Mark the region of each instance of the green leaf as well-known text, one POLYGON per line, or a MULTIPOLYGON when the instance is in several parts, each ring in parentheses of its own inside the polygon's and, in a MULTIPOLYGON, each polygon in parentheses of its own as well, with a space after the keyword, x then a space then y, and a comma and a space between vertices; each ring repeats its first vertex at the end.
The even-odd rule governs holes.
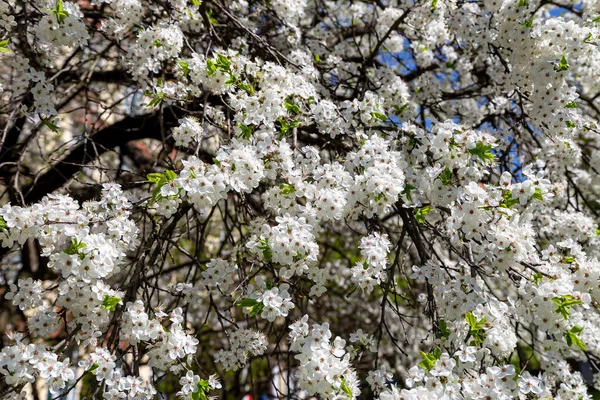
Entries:
POLYGON ((237 80, 237 79, 234 75, 230 75, 228 79, 225 83, 227 85, 231 86, 236 84, 237 80))
POLYGON ((211 389, 209 385, 208 380, 202 379, 197 383, 197 391, 191 393, 191 399, 194 400, 208 400, 208 396, 206 395, 210 392, 210 388, 211 389))
POLYGON ((489 151, 493 148, 492 147, 491 145, 487 145, 481 142, 477 142, 476 146, 473 148, 468 150, 470 154, 472 154, 478 156, 481 160, 485 162, 489 162, 493 161, 494 157, 494 155, 489 151))
POLYGON ((245 91, 250 95, 254 95, 255 91, 254 86, 250 84, 244 83, 239 83, 238 86, 241 89, 245 91))
POLYGON ((216 75, 217 67, 215 63, 210 59, 207 59, 206 62, 207 68, 207 72, 208 76, 212 76, 216 75))
POLYGON ((162 47, 163 45, 160 39, 156 39, 153 43, 153 46, 156 47, 162 47))
POLYGON ((259 239, 259 242, 262 243, 258 246, 257 246, 259 250, 261 250, 266 261, 269 262, 272 260, 272 251, 269 245, 268 237, 264 239, 259 239))
POLYGON ((171 181, 175 180, 177 178, 177 174, 174 171, 170 170, 166 170, 166 172, 165 173, 168 180, 171 181))
POLYGON ((192 4, 196 6, 200 6, 202 3, 202 1, 200 0, 192 0, 192 4))
POLYGON ((250 316, 253 317, 260 313, 264 309, 264 305, 261 301, 261 303, 258 303, 250 309, 250 316))
POLYGON ((486 321, 486 316, 483 316, 481 320, 478 321, 477 325, 478 329, 483 329, 485 325, 486 321))
POLYGON ((473 312, 468 312, 465 316, 465 318, 471 329, 475 329, 475 328, 477 325, 477 321, 476 317, 471 313, 473 312))
POLYGON ((568 102, 565 106, 567 108, 577 108, 578 106, 576 102, 574 101, 570 101, 572 102, 568 102))
POLYGON ((238 306, 246 308, 250 312, 250 316, 254 316, 261 312, 264 308, 264 304, 261 302, 259 302, 255 299, 247 298, 239 301, 234 304, 238 306))
POLYGON ((314 57, 315 63, 317 63, 317 64, 321 62, 321 57, 317 54, 315 54, 314 57))
POLYGON ((566 121, 565 122, 566 126, 571 129, 576 127, 576 124, 572 121, 568 120, 566 121))
POLYGON ((514 197, 513 196, 513 192, 508 190, 503 192, 503 197, 504 201, 499 205, 502 207, 507 208, 511 208, 511 207, 519 202, 518 198, 514 197))
POLYGON ((109 311, 115 311, 116 307, 121 301, 119 297, 104 295, 103 301, 102 303, 102 307, 109 311))
POLYGON ((445 320, 440 320, 439 323, 439 328, 438 337, 441 338, 445 338, 449 337, 451 332, 450 331, 447 326, 447 324, 445 320))
POLYGON ((485 328, 486 317, 484 316, 481 320, 477 321, 476 317, 470 312, 465 315, 465 318, 470 327, 469 332, 469 337, 472 337, 471 345, 478 345, 484 342, 485 336, 484 328, 485 328))
POLYGON ((543 198, 543 194, 540 188, 536 188, 534 194, 533 193, 532 198, 537 200, 541 201, 545 200, 543 198))
POLYGON ((280 141, 284 136, 290 135, 288 134, 292 133, 293 129, 299 126, 299 120, 294 120, 288 123, 284 118, 279 118, 279 120, 281 127, 281 132, 279 136, 280 141))
POLYGON ((211 387, 208 380, 201 379, 203 380, 200 380, 197 386, 200 389, 206 393, 211 389, 211 387))
POLYGON ((596 42, 593 41, 593 35, 590 31, 584 40, 584 43, 595 45, 596 45, 596 42))
POLYGON ((45 126, 46 126, 52 131, 56 133, 58 133, 58 126, 48 119, 44 118, 41 119, 41 120, 45 126))
POLYGON ((8 226, 5 220, 1 215, 0 217, 0 231, 4 231, 4 230, 8 229, 8 226))
POLYGON ((431 361, 430 355, 431 354, 420 351, 420 354, 423 359, 418 365, 422 368, 426 370, 430 370, 435 365, 431 361))
POLYGON ((235 303, 236 306, 247 307, 251 307, 257 304, 258 303, 256 299, 249 298, 245 298, 235 303))
POLYGON ((420 208, 415 211, 415 218, 418 224, 422 224, 425 223, 426 219, 425 217, 433 210, 433 206, 426 206, 421 208, 420 208))
POLYGON ((571 311, 571 306, 581 305, 585 303, 575 298, 571 295, 563 295, 565 296, 555 297, 551 300, 558 306, 554 310, 555 312, 560 313, 562 317, 566 320, 569 318, 571 311))
POLYGON ((474 315, 473 316, 472 312, 468 312, 465 316, 465 318, 467 321, 472 331, 476 331, 484 329, 486 320, 486 316, 484 316, 478 321, 474 315))
POLYGON ((191 400, 208 400, 208 398, 206 394, 202 391, 198 390, 197 392, 192 392, 191 395, 191 400))
POLYGON ((388 118, 385 114, 377 112, 371 112, 370 115, 374 118, 384 122, 388 120, 388 118))
POLYGON ((578 334, 582 332, 584 328, 579 326, 576 326, 572 327, 570 331, 574 333, 578 334))
POLYGON ((447 166, 442 173, 438 176, 444 185, 448 185, 451 183, 452 179, 452 172, 447 166))
POLYGON ((161 104, 164 99, 165 96, 163 92, 159 92, 154 95, 149 94, 151 93, 146 93, 147 96, 152 97, 152 99, 147 105, 147 107, 153 107, 161 104))
POLYGON ((559 65, 554 68, 558 71, 565 71, 569 69, 569 65, 565 55, 562 55, 561 60, 560 58, 559 65))
POLYGON ((87 372, 94 373, 94 371, 100 366, 97 363, 93 363, 90 367, 87 372))
POLYGON ((214 10, 212 9, 208 9, 207 14, 209 21, 209 22, 211 25, 218 24, 218 20, 217 20, 213 17, 212 16, 214 12, 214 10))
POLYGON ((8 47, 8 43, 9 45, 10 38, 7 38, 7 39, 0 41, 0 53, 10 53, 12 52, 8 47))
POLYGON ((401 114, 409 108, 409 103, 406 103, 401 106, 397 106, 397 105, 393 107, 396 113, 396 115, 400 115, 401 114))
POLYGON ((286 183, 282 183, 279 187, 282 191, 282 194, 287 195, 294 193, 296 190, 294 186, 286 183))
POLYGON ((439 0, 432 0, 431 5, 431 10, 432 12, 436 9, 438 1, 439 0))
POLYGON ((411 201, 412 201, 411 194, 412 191, 417 189, 416 187, 410 184, 406 184, 406 185, 402 191, 401 194, 405 194, 408 200, 411 201))
POLYGON ((573 343, 574 344, 583 351, 586 351, 587 349, 585 344, 576 334, 572 334, 570 335, 573 343))
POLYGON ((152 191, 152 197, 154 201, 158 201, 161 197, 160 192, 162 187, 166 184, 171 180, 175 179, 177 176, 173 171, 169 171, 172 173, 166 172, 173 178, 169 179, 166 174, 160 173, 151 173, 147 175, 147 182, 156 184, 156 188, 152 191), (171 174, 175 174, 175 178, 173 175, 171 174))
POLYGON ((223 72, 230 72, 231 63, 229 59, 225 56, 221 54, 217 53, 216 61, 216 65, 219 70, 223 72))
POLYGON ((341 380, 341 385, 340 387, 343 392, 347 395, 349 399, 353 399, 353 393, 351 388, 347 384, 344 377, 341 380))
POLYGON ((527 0, 519 0, 518 5, 520 7, 527 7, 528 5, 528 4, 527 0))
POLYGON ((71 255, 75 255, 79 254, 81 257, 80 250, 81 250, 87 247, 85 243, 77 241, 77 239, 72 237, 71 242, 71 246, 64 251, 65 254, 71 255))
POLYGON ((56 17, 59 24, 63 24, 65 19, 69 16, 69 13, 63 9, 63 2, 60 0, 58 0, 55 8, 50 10, 56 17))
POLYGON ((250 139, 253 133, 254 129, 254 127, 253 126, 249 126, 241 123, 239 123, 236 125, 240 128, 242 132, 240 136, 245 139, 248 140, 250 139))
POLYGON ((584 342, 580 339, 579 334, 583 331, 583 327, 578 326, 574 326, 568 331, 564 333, 564 336, 567 343, 570 346, 574 344, 577 347, 583 351, 586 351, 586 347, 584 342))
POLYGON ((430 370, 435 366, 435 362, 441 357, 441 351, 439 348, 435 348, 432 353, 426 353, 420 350, 420 354, 423 359, 418 365, 422 368, 426 370, 430 370))
POLYGON ((600 15, 599 15, 595 17, 592 21, 593 22, 600 22, 600 15))
POLYGON ((291 96, 289 96, 284 100, 284 104, 287 111, 296 114, 300 114, 301 112, 300 107, 296 104, 294 102, 291 96))
POLYGON ((533 16, 531 16, 531 17, 527 19, 522 23, 521 24, 522 27, 526 29, 531 28, 533 25, 533 16))
POLYGON ((167 181, 167 177, 162 173, 151 173, 147 174, 147 180, 146 182, 159 184, 168 182, 167 181))
POLYGON ((190 71, 188 62, 181 60, 179 60, 178 59, 177 64, 182 70, 184 75, 188 75, 190 71))

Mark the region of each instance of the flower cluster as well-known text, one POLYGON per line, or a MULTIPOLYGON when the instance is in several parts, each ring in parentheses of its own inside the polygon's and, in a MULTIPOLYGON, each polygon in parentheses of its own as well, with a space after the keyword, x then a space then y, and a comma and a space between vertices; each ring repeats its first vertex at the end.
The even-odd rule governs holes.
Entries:
POLYGON ((337 336, 331 343, 332 334, 327 323, 308 326, 308 314, 301 319, 290 326, 291 331, 289 335, 291 343, 291 349, 300 353, 296 356, 300 363, 298 374, 299 385, 311 395, 318 395, 326 399, 341 398, 353 398, 360 394, 359 383, 356 373, 350 365, 350 354, 345 351, 346 341, 337 336))
POLYGON ((228 340, 228 350, 219 350, 214 357, 216 362, 222 364, 224 369, 235 371, 245 366, 247 363, 249 356, 257 356, 261 355, 266 351, 268 343, 266 337, 263 333, 248 329, 239 329, 232 332, 228 340))
POLYGON ((89 37, 86 27, 82 20, 83 14, 76 3, 59 0, 50 0, 46 2, 48 7, 45 14, 34 28, 37 40, 42 48, 51 49, 56 46, 83 46, 87 44, 89 37))
POLYGON ((378 214, 384 214, 397 201, 399 194, 403 191, 405 176, 402 168, 403 164, 400 152, 390 151, 388 142, 380 137, 374 136, 365 140, 358 152, 349 154, 349 168, 353 168, 356 172, 354 183, 350 189, 348 199, 348 208, 354 207, 358 211, 364 212, 369 217, 378 214))
POLYGON ((202 136, 203 131, 199 121, 191 117, 187 117, 179 121, 180 125, 173 129, 173 137, 177 146, 188 147, 192 142, 199 141, 202 136))
POLYGON ((375 284, 380 284, 383 280, 387 262, 386 257, 389 252, 391 244, 388 239, 387 235, 382 235, 377 232, 367 237, 362 238, 359 247, 364 260, 356 264, 352 269, 352 280, 357 283, 360 288, 367 291, 372 291, 375 284))
MULTIPOLYGON (((286 317, 291 309, 295 307, 291 300, 291 296, 288 291, 290 287, 286 282, 276 287, 271 287, 271 283, 265 282, 262 278, 258 277, 255 280, 257 288, 250 287, 249 298, 261 304, 260 308, 262 308, 261 317, 273 323, 278 316, 286 317)), ((246 311, 251 312, 251 310, 246 311)))
POLYGON ((23 334, 16 334, 12 339, 16 344, 3 348, 0 354, 0 372, 9 385, 19 385, 27 383, 33 383, 37 377, 44 379, 51 392, 56 394, 74 379, 74 373, 69 364, 69 359, 59 360, 57 354, 51 349, 47 349, 43 346, 39 345, 23 343, 23 334))
POLYGON ((306 223, 305 217, 293 217, 289 215, 285 215, 276 218, 277 226, 271 226, 266 224, 262 225, 259 236, 255 237, 246 244, 250 251, 259 255, 264 261, 279 264, 283 266, 281 273, 284 276, 291 276, 295 274, 301 274, 308 269, 309 264, 316 262, 318 253, 318 247, 315 241, 315 237, 312 233, 312 226, 306 223))
POLYGON ((269 376, 276 397, 306 394, 326 399, 356 399, 367 386, 381 399, 588 399, 600 380, 600 228, 598 224, 600 184, 600 1, 587 0, 576 3, 534 0, 325 2, 296 1, 106 0, 0 0, 0 194, 0 287, 6 311, 0 321, 7 338, 0 346, 0 376, 9 387, 3 397, 22 400, 20 392, 41 383, 57 398, 75 391, 108 399, 150 399, 156 396, 207 399, 216 389, 241 390, 269 376), (68 356, 79 361, 79 369, 71 368, 68 356))
POLYGON ((235 275, 237 268, 236 264, 232 264, 225 260, 221 259, 214 259, 206 264, 206 268, 202 273, 202 284, 214 294, 229 294, 234 289, 235 275))

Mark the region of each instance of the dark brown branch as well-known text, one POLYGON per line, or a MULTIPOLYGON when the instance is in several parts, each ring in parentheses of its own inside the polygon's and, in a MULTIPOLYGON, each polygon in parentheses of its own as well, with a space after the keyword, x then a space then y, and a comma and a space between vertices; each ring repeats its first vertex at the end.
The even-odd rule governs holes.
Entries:
MULTIPOLYGON (((160 114, 154 114, 132 117, 127 117, 115 124, 101 130, 89 138, 85 139, 80 143, 65 157, 42 175, 37 177, 34 181, 25 191, 24 197, 27 204, 38 202, 46 195, 60 188, 69 181, 81 170, 82 166, 96 160, 106 152, 135 140, 146 139, 162 139, 159 127, 160 114)), ((165 112, 163 115, 165 127, 175 126, 178 118, 171 112, 165 112)))

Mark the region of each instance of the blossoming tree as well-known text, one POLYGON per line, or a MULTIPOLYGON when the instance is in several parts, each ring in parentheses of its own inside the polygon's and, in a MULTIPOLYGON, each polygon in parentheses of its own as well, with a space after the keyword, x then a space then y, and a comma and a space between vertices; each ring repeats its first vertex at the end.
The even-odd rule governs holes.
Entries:
POLYGON ((600 361, 600 232, 598 228, 600 208, 600 0, 339 0, 0 0, 0 204, 0 330, 0 392, 3 399, 40 398, 46 389, 54 399, 72 392, 83 398, 125 399, 239 397, 246 393, 292 398, 309 395, 324 399, 591 399, 600 361))

